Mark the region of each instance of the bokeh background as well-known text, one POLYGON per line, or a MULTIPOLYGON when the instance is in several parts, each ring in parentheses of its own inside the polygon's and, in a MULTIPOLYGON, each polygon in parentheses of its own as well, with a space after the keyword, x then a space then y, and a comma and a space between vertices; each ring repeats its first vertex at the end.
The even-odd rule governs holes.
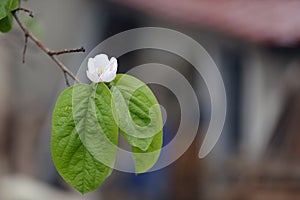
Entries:
MULTIPOLYGON (((296 0, 283 1, 279 0, 174 0, 56 0, 46 1, 31 0, 21 3, 23 7, 33 10, 36 18, 31 20, 26 14, 20 14, 24 23, 51 49, 75 48, 83 46, 88 50, 84 53, 64 55, 59 58, 75 73, 88 52, 105 39, 115 34, 129 29, 148 26, 164 27, 179 31, 191 37, 202 45, 212 57, 218 66, 223 78, 227 94, 228 108, 226 121, 222 136, 213 150, 205 159, 199 159, 198 154, 210 117, 210 100, 206 85, 190 64, 178 56, 158 50, 142 50, 131 52, 119 58, 119 72, 124 73, 133 67, 144 63, 155 62, 171 66, 185 76, 193 86, 198 95, 201 112, 201 118, 198 135, 194 142, 181 158, 168 167, 158 171, 138 176, 115 171, 109 179, 96 191, 84 196, 75 191, 63 181, 55 170, 51 157, 50 141, 51 135, 51 117, 55 102, 60 92, 66 88, 62 74, 59 68, 33 44, 29 43, 25 64, 21 64, 24 36, 17 25, 9 34, 0 34, 0 200, 75 200, 79 199, 94 200, 108 199, 149 200, 270 200, 300 200, 300 45, 300 1, 296 0)), ((152 83, 151 87, 166 110, 168 115, 164 130, 165 144, 175 136, 180 120, 180 108, 175 95, 166 88, 152 83)), ((176 84, 168 74, 158 74, 176 84)), ((190 51, 190 56, 197 60, 197 55, 190 51)), ((157 76, 154 71, 148 76, 157 76)))

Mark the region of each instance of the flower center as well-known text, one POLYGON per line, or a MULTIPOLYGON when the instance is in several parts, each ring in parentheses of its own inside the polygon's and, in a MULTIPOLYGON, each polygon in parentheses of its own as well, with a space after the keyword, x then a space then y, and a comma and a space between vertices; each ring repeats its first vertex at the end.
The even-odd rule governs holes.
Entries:
POLYGON ((102 73, 103 75, 104 70, 105 69, 100 67, 98 70, 98 75, 99 77, 102 73))

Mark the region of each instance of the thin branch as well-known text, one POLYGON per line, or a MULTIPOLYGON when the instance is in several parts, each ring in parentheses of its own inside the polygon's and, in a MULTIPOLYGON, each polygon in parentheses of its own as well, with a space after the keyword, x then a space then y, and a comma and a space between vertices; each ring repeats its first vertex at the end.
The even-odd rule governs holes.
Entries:
MULTIPOLYGON (((67 75, 71 77, 72 79, 78 83, 80 83, 80 81, 63 63, 54 55, 60 55, 58 54, 54 54, 52 53, 57 51, 53 51, 48 48, 39 40, 24 26, 18 17, 16 13, 16 11, 21 10, 19 9, 12 12, 12 13, 17 23, 20 27, 22 31, 23 31, 25 35, 25 43, 27 43, 26 41, 26 40, 30 39, 43 51, 55 62, 62 71, 64 75, 66 83, 68 86, 70 85, 68 79, 67 80, 67 75)), ((79 52, 84 52, 84 48, 80 48, 80 51, 78 49, 72 50, 67 50, 70 52, 63 52, 66 53, 79 52)), ((23 55, 25 55, 27 46, 27 44, 26 44, 26 49, 24 45, 24 48, 23 55)), ((24 11, 24 9, 20 9, 23 11, 24 11)))
POLYGON ((70 85, 67 74, 68 73, 64 72, 64 76, 65 80, 67 86, 70 87, 70 85))
POLYGON ((29 16, 33 18, 34 16, 33 11, 30 10, 25 8, 19 8, 14 11, 22 11, 29 14, 29 16))
POLYGON ((25 33, 25 37, 24 48, 22 58, 22 63, 25 63, 25 59, 26 53, 28 42, 28 37, 30 37, 26 34, 25 33))
POLYGON ((51 55, 58 55, 71 53, 80 52, 85 52, 85 51, 84 47, 80 47, 82 48, 74 49, 66 49, 59 51, 52 51, 48 53, 51 55))

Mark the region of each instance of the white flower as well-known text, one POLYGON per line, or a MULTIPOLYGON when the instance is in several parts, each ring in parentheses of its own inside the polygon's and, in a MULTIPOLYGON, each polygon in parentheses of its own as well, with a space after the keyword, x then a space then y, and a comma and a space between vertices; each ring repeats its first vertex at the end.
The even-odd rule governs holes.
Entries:
POLYGON ((103 54, 99 54, 93 58, 89 58, 88 63, 88 70, 86 71, 87 75, 87 76, 91 81, 95 83, 102 82, 110 82, 115 79, 116 75, 117 69, 118 64, 116 58, 113 57, 109 60, 107 55, 103 54))

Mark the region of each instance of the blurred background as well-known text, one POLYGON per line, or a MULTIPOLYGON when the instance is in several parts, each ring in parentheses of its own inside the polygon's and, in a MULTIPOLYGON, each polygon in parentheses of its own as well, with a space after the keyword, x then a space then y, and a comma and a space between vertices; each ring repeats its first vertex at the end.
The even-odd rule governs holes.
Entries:
MULTIPOLYGON (((70 54, 59 57, 75 73, 88 52, 105 39, 115 34, 134 28, 152 26, 169 28, 183 33, 191 37, 202 45, 212 57, 218 66, 223 78, 227 94, 228 105, 226 123, 220 139, 211 153, 204 159, 199 159, 198 154, 210 117, 210 100, 207 88, 203 80, 188 62, 171 53, 151 49, 134 51, 119 57, 119 72, 124 73, 133 67, 145 63, 153 62, 165 64, 178 70, 193 86, 198 96, 201 115, 197 137, 194 142, 178 161, 161 170, 136 176, 137 175, 115 171, 97 191, 82 196, 63 181, 55 170, 51 157, 50 141, 51 135, 51 117, 55 102, 60 92, 66 88, 63 76, 59 68, 33 44, 29 43, 25 64, 21 64, 24 36, 17 25, 9 34, 0 34, 0 200, 75 200, 79 199, 94 200, 108 199, 183 200, 300 200, 300 24, 300 0, 283 1, 279 0, 176 0, 58 0, 47 1, 29 0, 21 5, 34 11, 36 19, 31 19, 25 14, 20 14, 24 23, 51 49, 86 47, 86 53, 70 54)), ((167 112, 168 116, 164 129, 164 140, 165 144, 172 140, 177 131, 180 120, 180 108, 175 95, 166 88, 152 83, 150 86, 167 112)), ((159 74, 164 78, 177 83, 167 74, 159 74)), ((157 76, 154 71, 148 76, 157 76)), ((198 58, 190 51, 191 57, 198 58)))

